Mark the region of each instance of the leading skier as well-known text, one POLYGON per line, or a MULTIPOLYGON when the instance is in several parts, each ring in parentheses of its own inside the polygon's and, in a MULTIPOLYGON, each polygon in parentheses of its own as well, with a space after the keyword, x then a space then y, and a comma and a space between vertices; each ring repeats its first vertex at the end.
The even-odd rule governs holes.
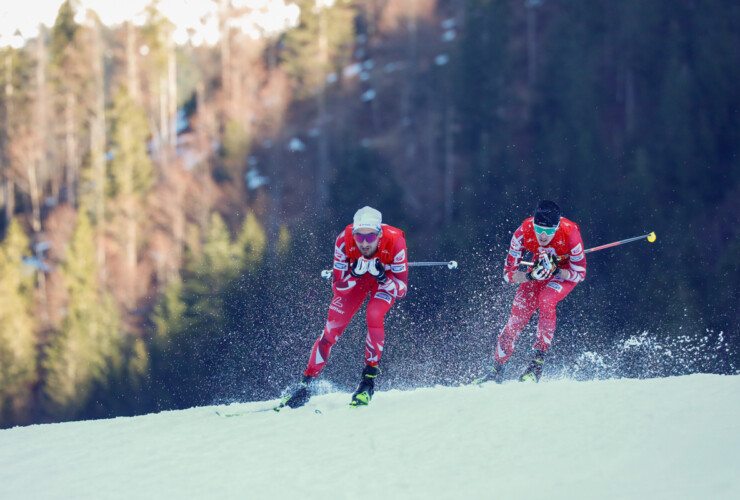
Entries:
POLYGON ((308 364, 300 384, 287 395, 274 410, 278 411, 285 406, 295 408, 304 405, 311 398, 312 385, 326 364, 331 350, 367 297, 370 296, 367 307, 367 335, 365 345, 365 366, 362 372, 361 381, 352 397, 350 405, 354 407, 368 405, 373 394, 375 380, 380 373, 379 364, 384 345, 384 317, 396 300, 406 296, 408 271, 406 245, 404 231, 382 223, 382 213, 375 209, 367 206, 356 211, 352 222, 337 237, 334 250, 333 277, 333 298, 329 307, 328 317, 322 333, 313 345, 308 364))
POLYGON ((500 384, 503 380, 505 364, 513 352, 519 335, 527 324, 535 310, 539 309, 539 313, 534 356, 519 381, 539 381, 546 353, 551 344, 556 325, 556 306, 586 277, 586 262, 581 235, 577 224, 561 216, 560 209, 553 201, 545 200, 539 203, 533 216, 525 220, 513 235, 504 268, 504 278, 506 282, 519 285, 508 322, 498 338, 494 355, 493 369, 483 378, 477 379, 474 384, 493 380, 500 384), (518 270, 525 249, 534 255, 534 264, 525 271, 518 270))

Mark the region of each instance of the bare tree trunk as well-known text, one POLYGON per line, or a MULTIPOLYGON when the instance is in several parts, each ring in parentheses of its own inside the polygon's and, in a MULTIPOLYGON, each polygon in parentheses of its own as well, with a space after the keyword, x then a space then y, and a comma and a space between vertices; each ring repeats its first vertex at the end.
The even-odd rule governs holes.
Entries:
POLYGON ((417 47, 418 29, 416 13, 417 0, 409 0, 406 2, 407 10, 407 35, 405 75, 402 87, 401 96, 401 117, 403 128, 410 127, 412 121, 411 115, 412 109, 411 103, 415 86, 414 82, 416 70, 417 47))
POLYGON ((231 68, 230 31, 228 24, 230 9, 230 0, 221 0, 219 12, 219 20, 221 36, 220 44, 221 66, 221 85, 222 89, 219 128, 222 132, 230 114, 229 109, 231 103, 232 91, 230 87, 230 80, 229 76, 231 68))
POLYGON ((526 4, 527 10, 527 42, 528 64, 528 82, 530 86, 535 86, 537 79, 538 54, 537 39, 537 17, 536 10, 543 0, 527 0, 526 4))
MULTIPOLYGON (((316 180, 317 196, 317 212, 322 215, 329 201, 329 187, 328 187, 330 171, 328 118, 327 114, 326 91, 327 91, 325 79, 322 79, 317 99, 318 109, 319 139, 319 154, 316 180)), ((327 17, 324 8, 319 15, 318 63, 320 68, 326 68, 328 63, 327 17)))
MULTIPOLYGON (((169 130, 168 117, 167 86, 168 84, 166 75, 160 76, 159 85, 159 115, 160 129, 159 140, 161 157, 160 158, 162 167, 166 167, 168 160, 168 148, 169 130)), ((166 168, 162 168, 166 176, 166 168)))
POLYGON ((124 214, 125 214, 126 239, 125 246, 125 260, 127 272, 127 282, 126 305, 131 310, 135 307, 137 270, 137 229, 135 200, 130 194, 128 199, 124 201, 126 206, 124 214))
POLYGON ((27 175, 29 187, 29 195, 31 200, 32 212, 31 224, 34 232, 37 233, 41 231, 40 191, 38 185, 37 172, 37 168, 35 164, 39 163, 38 157, 42 154, 37 152, 37 161, 29 163, 27 167, 27 175))
POLYGON ((47 103, 46 80, 46 50, 44 29, 41 25, 36 45, 36 91, 34 132, 36 139, 35 148, 35 161, 27 166, 27 171, 32 209, 32 218, 31 223, 33 231, 37 233, 41 231, 41 213, 40 202, 41 196, 38 181, 39 174, 48 170, 46 150, 47 140, 47 103))
POLYGON ((177 73, 175 47, 174 41, 170 32, 167 43, 168 49, 168 99, 169 110, 168 108, 170 122, 169 131, 170 133, 168 142, 171 149, 174 150, 177 146, 177 73))
POLYGON ((74 117, 75 108, 77 103, 75 97, 71 92, 67 92, 65 102, 65 134, 66 156, 65 186, 66 192, 66 200, 71 206, 76 206, 76 183, 79 173, 79 161, 77 135, 77 130, 74 117))
POLYGON ((132 99, 136 106, 141 106, 141 96, 139 84, 137 59, 136 40, 136 29, 132 21, 126 21, 126 58, 127 80, 127 86, 132 99))
POLYGON ((102 60, 103 56, 99 27, 95 22, 93 37, 94 48, 93 53, 93 71, 95 83, 95 101, 91 129, 91 154, 94 185, 94 210, 96 222, 97 258, 100 271, 103 278, 105 278, 105 250, 103 242, 105 225, 105 198, 106 176, 105 153, 106 142, 105 131, 105 85, 102 60))
MULTIPOLYGON (((211 146, 212 142, 217 135, 218 128, 216 122, 213 109, 205 105, 205 88, 203 83, 199 82, 196 88, 198 107, 198 143, 199 147, 205 147, 208 155, 211 155, 211 146)), ((198 215, 198 225, 203 230, 208 226, 209 212, 212 199, 209 161, 203 161, 200 167, 203 180, 203 202, 202 209, 198 215)), ((185 242, 183 239, 182 243, 184 247, 185 242)))
POLYGON ((452 104, 448 104, 446 112, 445 125, 445 155, 444 198, 444 218, 446 225, 452 222, 454 206, 454 180, 455 176, 454 153, 454 108, 452 104))
POLYGON ((7 50, 5 60, 5 87, 4 91, 5 95, 2 134, 2 148, 0 155, 1 168, 3 179, 4 210, 5 226, 9 224, 15 211, 14 183, 12 177, 12 171, 8 160, 7 149, 12 112, 12 101, 14 89, 12 83, 12 62, 11 51, 7 50))

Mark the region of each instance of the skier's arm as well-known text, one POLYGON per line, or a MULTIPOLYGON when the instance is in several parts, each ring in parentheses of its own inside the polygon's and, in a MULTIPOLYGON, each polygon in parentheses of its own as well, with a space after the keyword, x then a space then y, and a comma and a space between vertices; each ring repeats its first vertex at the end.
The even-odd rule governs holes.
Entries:
POLYGON ((343 232, 337 237, 334 250, 333 273, 333 283, 332 287, 335 295, 341 295, 347 292, 355 286, 357 280, 350 274, 350 263, 345 251, 345 245, 344 234, 343 232))
POLYGON ((527 277, 527 273, 518 270, 522 257, 523 246, 522 243, 524 235, 523 228, 521 225, 515 232, 511 240, 509 251, 507 255, 504 267, 504 281, 508 283, 519 284, 528 281, 527 277))
POLYGON ((402 235, 397 240, 392 251, 394 258, 389 270, 386 271, 386 274, 395 285, 395 289, 394 294, 396 298, 404 298, 407 292, 408 269, 407 254, 407 249, 405 239, 402 235))
POLYGON ((586 276, 586 259, 583 247, 582 239, 579 231, 577 230, 572 232, 568 241, 568 248, 570 248, 568 258, 569 268, 558 268, 555 276, 566 281, 577 283, 584 281, 586 276))

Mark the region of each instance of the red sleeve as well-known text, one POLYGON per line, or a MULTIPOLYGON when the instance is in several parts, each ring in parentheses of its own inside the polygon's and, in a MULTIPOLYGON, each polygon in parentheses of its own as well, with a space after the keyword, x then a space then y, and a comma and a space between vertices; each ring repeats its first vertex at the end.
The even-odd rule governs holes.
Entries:
POLYGON ((344 231, 336 239, 334 251, 333 270, 333 290, 335 294, 341 295, 345 293, 355 286, 356 280, 351 275, 349 271, 349 259, 346 253, 344 231))
POLYGON ((522 254, 523 248, 522 243, 524 235, 523 226, 520 226, 515 232, 511 240, 509 251, 506 258, 504 269, 504 280, 508 283, 514 283, 513 278, 513 273, 517 271, 522 258, 522 254))
POLYGON ((393 261, 386 271, 387 276, 396 283, 396 298, 404 298, 407 292, 408 274, 407 247, 404 236, 400 236, 396 241, 392 251, 393 257, 393 261))
POLYGON ((579 230, 575 229, 570 234, 568 239, 569 257, 568 262, 569 266, 565 267, 570 271, 570 275, 567 280, 573 282, 578 283, 584 281, 586 276, 586 267, 587 265, 581 236, 579 230))

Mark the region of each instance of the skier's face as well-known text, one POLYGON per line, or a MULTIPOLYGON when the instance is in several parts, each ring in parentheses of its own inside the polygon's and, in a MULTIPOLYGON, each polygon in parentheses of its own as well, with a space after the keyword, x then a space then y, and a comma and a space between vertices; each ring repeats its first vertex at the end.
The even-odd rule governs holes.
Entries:
POLYGON ((382 232, 377 232, 370 228, 363 228, 355 232, 355 241, 361 254, 366 258, 371 257, 377 250, 382 232))
POLYGON ((551 242, 555 235, 558 227, 552 228, 546 227, 542 227, 535 224, 534 228, 537 239, 540 246, 547 246, 551 242))

